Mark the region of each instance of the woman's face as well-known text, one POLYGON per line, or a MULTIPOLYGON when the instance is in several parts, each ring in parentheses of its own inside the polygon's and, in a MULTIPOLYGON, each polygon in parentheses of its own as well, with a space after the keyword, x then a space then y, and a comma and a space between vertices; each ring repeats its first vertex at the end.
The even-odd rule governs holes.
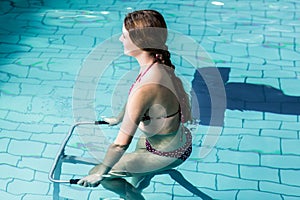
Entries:
POLYGON ((132 41, 129 35, 129 33, 126 29, 124 25, 123 24, 122 33, 119 39, 123 44, 124 52, 124 54, 131 56, 135 56, 137 53, 141 51, 132 41))

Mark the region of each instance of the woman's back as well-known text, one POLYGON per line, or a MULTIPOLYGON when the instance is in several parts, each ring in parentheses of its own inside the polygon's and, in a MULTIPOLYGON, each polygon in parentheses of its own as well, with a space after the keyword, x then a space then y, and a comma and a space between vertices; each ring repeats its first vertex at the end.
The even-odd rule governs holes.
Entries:
POLYGON ((182 114, 180 98, 182 98, 182 93, 185 93, 182 87, 180 87, 181 83, 175 75, 174 70, 165 65, 159 64, 154 64, 151 68, 141 79, 138 85, 136 85, 136 90, 144 90, 153 94, 148 96, 150 99, 151 97, 149 106, 144 114, 144 117, 139 126, 140 129, 150 136, 152 134, 160 134, 165 135, 177 131, 181 121, 181 112, 182 114))

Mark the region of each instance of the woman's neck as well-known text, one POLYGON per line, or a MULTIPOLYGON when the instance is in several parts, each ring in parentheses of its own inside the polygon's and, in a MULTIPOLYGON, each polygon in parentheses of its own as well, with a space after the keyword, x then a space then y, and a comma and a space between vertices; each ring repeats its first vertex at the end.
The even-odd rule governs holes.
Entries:
POLYGON ((144 52, 142 52, 134 57, 137 59, 137 60, 140 66, 140 70, 142 71, 154 62, 154 58, 150 56, 149 56, 148 52, 142 51, 144 52))

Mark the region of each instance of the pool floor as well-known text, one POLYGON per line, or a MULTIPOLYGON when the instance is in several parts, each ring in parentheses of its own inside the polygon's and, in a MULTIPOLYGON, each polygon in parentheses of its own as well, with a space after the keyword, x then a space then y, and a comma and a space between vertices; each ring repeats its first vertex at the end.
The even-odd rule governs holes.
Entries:
MULTIPOLYGON (((193 152, 191 157, 177 169, 189 183, 212 198, 222 200, 267 200, 300 200, 300 68, 300 2, 295 0, 229 0, 225 1, 193 0, 167 0, 163 1, 119 0, 98 1, 94 0, 1 0, 0 7, 0 199, 6 200, 85 199, 113 199, 119 196, 101 187, 90 189, 68 184, 54 184, 48 180, 48 174, 64 138, 75 121, 100 119, 101 117, 116 114, 123 104, 129 88, 136 75, 137 63, 131 58, 122 55, 122 47, 117 41, 122 28, 122 21, 126 13, 140 9, 155 9, 163 13, 170 31, 168 45, 178 74, 191 94, 194 122, 188 125, 193 134, 193 152)), ((168 175, 156 175, 142 194, 147 199, 172 200, 192 200, 201 198, 186 189, 168 175)), ((96 156, 102 139, 77 131, 67 145, 66 153, 82 157, 91 157, 96 156)), ((61 178, 76 178, 84 176, 91 167, 90 165, 65 163, 61 169, 61 178)), ((93 127, 111 141, 117 133, 118 127, 103 126, 93 127)))

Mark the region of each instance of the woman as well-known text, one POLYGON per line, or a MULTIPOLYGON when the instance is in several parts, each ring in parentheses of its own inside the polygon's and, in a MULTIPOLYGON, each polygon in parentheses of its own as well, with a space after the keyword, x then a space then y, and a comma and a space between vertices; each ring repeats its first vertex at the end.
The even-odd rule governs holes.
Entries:
POLYGON ((125 17, 122 32, 120 39, 124 47, 124 53, 129 56, 136 58, 140 66, 140 73, 135 82, 130 89, 127 103, 123 111, 117 118, 104 118, 111 126, 122 122, 121 127, 114 143, 109 146, 105 157, 102 163, 96 166, 91 170, 89 175, 80 180, 77 184, 88 187, 96 187, 101 183, 104 187, 117 193, 124 198, 133 199, 144 199, 140 193, 134 187, 146 176, 164 170, 176 167, 184 162, 191 155, 191 134, 182 124, 191 119, 189 102, 188 97, 183 88, 181 81, 174 73, 175 68, 171 62, 170 58, 170 54, 165 44, 167 39, 167 29, 165 21, 161 14, 153 10, 141 10, 130 13, 125 17), (145 136, 140 137, 134 152, 123 154, 131 142, 138 127, 143 131, 145 136), (133 176, 131 185, 125 179, 119 178, 123 176, 133 176))

